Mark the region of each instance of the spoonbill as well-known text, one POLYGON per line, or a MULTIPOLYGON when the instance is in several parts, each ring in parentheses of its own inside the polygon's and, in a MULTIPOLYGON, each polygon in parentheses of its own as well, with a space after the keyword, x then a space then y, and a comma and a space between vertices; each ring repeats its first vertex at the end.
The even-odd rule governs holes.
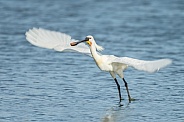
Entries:
POLYGON ((163 68, 172 63, 172 59, 163 59, 151 61, 140 60, 132 58, 126 57, 117 57, 113 55, 103 55, 98 52, 104 49, 102 46, 97 45, 97 44, 93 36, 89 35, 90 36, 86 36, 84 40, 80 41, 73 39, 68 35, 64 33, 53 31, 48 30, 41 28, 32 28, 34 29, 30 29, 24 34, 26 35, 26 39, 32 44, 39 47, 51 49, 62 52, 77 52, 88 55, 89 56, 93 58, 96 64, 99 68, 100 70, 109 72, 112 77, 116 83, 119 95, 119 101, 121 104, 121 99, 122 101, 120 86, 116 78, 117 74, 123 81, 125 85, 128 97, 129 102, 130 102, 134 99, 131 98, 127 83, 124 77, 123 71, 129 67, 129 66, 135 68, 135 69, 144 71, 152 73, 156 72, 162 68, 163 68))

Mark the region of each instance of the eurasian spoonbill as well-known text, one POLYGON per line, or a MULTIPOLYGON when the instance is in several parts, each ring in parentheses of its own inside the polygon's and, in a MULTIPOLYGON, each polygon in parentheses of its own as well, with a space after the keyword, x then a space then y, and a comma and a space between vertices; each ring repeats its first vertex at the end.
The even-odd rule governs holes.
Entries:
POLYGON ((64 33, 53 31, 48 30, 40 28, 33 28, 26 32, 26 39, 32 44, 39 47, 51 49, 62 52, 77 52, 91 56, 94 60, 96 64, 102 71, 106 71, 110 73, 116 84, 118 89, 119 95, 119 101, 120 103, 122 99, 121 96, 120 86, 116 78, 116 74, 122 79, 125 85, 128 96, 129 102, 133 100, 130 95, 127 82, 124 78, 124 76, 123 71, 130 66, 138 70, 140 70, 148 72, 153 73, 168 65, 172 63, 172 60, 168 59, 163 59, 151 61, 140 60, 132 58, 126 57, 117 57, 113 55, 103 55, 98 52, 103 50, 103 47, 98 45, 97 44, 94 39, 91 35, 87 36, 84 40, 80 41, 73 39, 68 35, 64 33), (81 42, 85 42, 87 45, 83 43, 81 42))

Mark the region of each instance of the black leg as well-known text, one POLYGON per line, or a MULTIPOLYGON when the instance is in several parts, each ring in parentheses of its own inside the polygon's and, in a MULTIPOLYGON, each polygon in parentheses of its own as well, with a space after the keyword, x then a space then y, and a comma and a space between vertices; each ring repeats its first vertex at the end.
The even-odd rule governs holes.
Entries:
POLYGON ((128 89, 128 85, 124 78, 123 77, 123 81, 124 81, 127 92, 129 100, 130 103, 131 101, 131 99, 130 94, 128 89))
POLYGON ((114 79, 116 83, 118 89, 120 102, 121 102, 121 95, 120 86, 116 78, 114 79))

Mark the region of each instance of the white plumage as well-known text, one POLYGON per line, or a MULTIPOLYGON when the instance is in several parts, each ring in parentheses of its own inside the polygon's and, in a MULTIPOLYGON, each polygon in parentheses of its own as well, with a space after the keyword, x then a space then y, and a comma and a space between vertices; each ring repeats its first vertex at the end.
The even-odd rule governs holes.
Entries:
POLYGON ((70 46, 70 43, 78 40, 71 39, 71 36, 67 35, 67 34, 54 31, 52 31, 40 28, 32 28, 34 29, 29 29, 29 31, 27 31, 25 35, 26 35, 26 39, 32 44, 39 47, 51 49, 62 52, 62 51, 67 52, 78 52, 92 56, 91 55, 90 51, 88 47, 88 46, 84 44, 80 44, 80 45, 74 47, 70 46))
POLYGON ((116 74, 120 76, 123 80, 125 84, 129 99, 129 103, 132 100, 129 93, 127 84, 124 78, 123 71, 129 66, 130 66, 138 70, 140 70, 152 73, 157 71, 172 63, 172 60, 168 59, 163 59, 152 61, 147 61, 135 59, 127 57, 117 57, 113 55, 102 55, 98 52, 96 51, 102 51, 104 47, 97 45, 93 37, 94 36, 87 36, 85 40, 79 42, 78 40, 73 39, 68 35, 60 32, 52 31, 40 28, 33 28, 26 32, 26 39, 32 44, 36 46, 44 48, 53 49, 57 51, 73 52, 77 52, 91 56, 94 60, 99 68, 104 71, 108 71, 114 79, 117 85, 119 92, 120 101, 121 103, 121 98, 120 87, 118 83, 116 78, 116 74), (89 45, 88 46, 83 43, 81 43, 81 42, 85 42, 89 45))

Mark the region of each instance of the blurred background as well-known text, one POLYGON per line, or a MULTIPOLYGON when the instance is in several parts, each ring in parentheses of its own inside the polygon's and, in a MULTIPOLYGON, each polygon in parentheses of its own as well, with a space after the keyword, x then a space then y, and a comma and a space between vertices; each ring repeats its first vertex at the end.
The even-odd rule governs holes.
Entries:
POLYGON ((174 122, 184 122, 184 64, 184 0, 156 0, 152 1, 148 0, 116 0, 61 0, 45 0, 41 1, 35 0, 0 0, 0 122, 27 122, 31 121, 46 122, 59 122, 63 121, 72 122, 96 122, 100 121, 105 122, 137 122, 147 121, 154 122, 163 121, 174 122), (169 58, 173 60, 173 64, 161 70, 157 73, 153 74, 138 71, 131 68, 125 71, 125 78, 128 82, 131 96, 137 100, 128 105, 127 95, 122 81, 118 78, 120 84, 122 89, 123 102, 124 106, 118 108, 118 92, 115 84, 109 73, 101 72, 97 67, 92 58, 87 56, 75 53, 62 53, 36 47, 27 42, 25 38, 25 32, 34 27, 39 27, 69 34, 75 39, 79 40, 83 39, 88 35, 93 35, 97 43, 106 49, 101 54, 110 54, 118 56, 126 56, 146 60, 154 60, 164 58, 169 58))

